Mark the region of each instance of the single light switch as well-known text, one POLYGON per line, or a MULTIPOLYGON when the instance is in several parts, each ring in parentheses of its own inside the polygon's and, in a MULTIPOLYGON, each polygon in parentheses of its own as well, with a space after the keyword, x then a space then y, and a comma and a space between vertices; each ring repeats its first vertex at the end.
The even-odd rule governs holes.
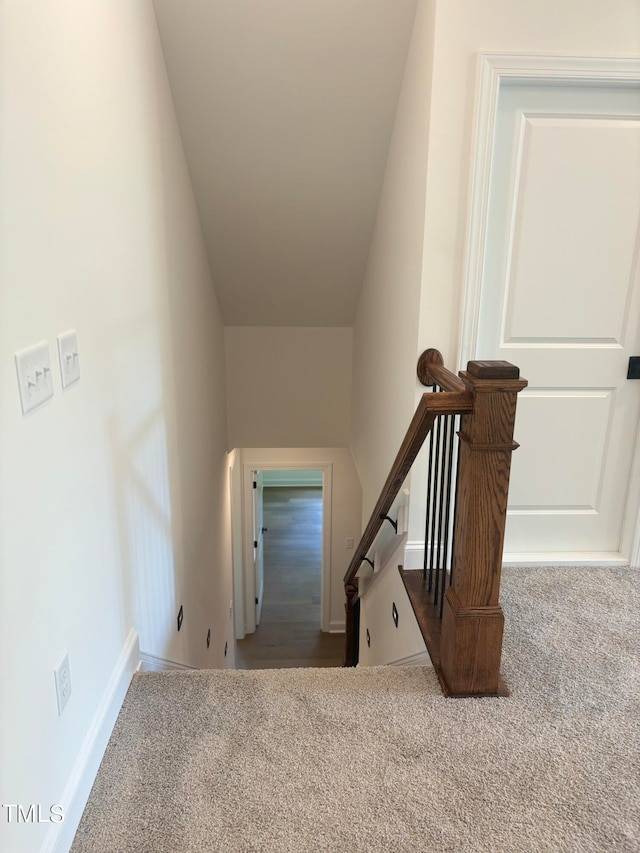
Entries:
POLYGON ((62 383, 62 387, 65 388, 79 380, 80 376, 79 356, 78 352, 77 335, 73 329, 58 336, 57 340, 62 383))
POLYGON ((15 353, 15 358, 22 408, 23 414, 26 414, 40 405, 53 396, 53 387, 49 347, 46 341, 15 353))

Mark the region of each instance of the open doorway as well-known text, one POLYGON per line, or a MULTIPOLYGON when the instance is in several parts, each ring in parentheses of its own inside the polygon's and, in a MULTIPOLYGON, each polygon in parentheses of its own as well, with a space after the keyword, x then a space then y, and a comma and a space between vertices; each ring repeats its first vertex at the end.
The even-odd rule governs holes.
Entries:
POLYGON ((245 533, 251 532, 251 539, 245 538, 245 555, 250 552, 249 573, 255 590, 254 607, 255 630, 246 632, 244 639, 238 641, 236 649, 236 667, 251 668, 341 665, 343 638, 323 632, 324 559, 328 548, 327 507, 331 505, 326 491, 331 482, 330 469, 292 468, 251 468, 249 489, 251 501, 245 500, 245 533))
POLYGON ((283 613, 290 622, 303 620, 321 628, 322 553, 323 545, 323 472, 319 470, 257 470, 255 474, 253 491, 254 519, 254 564, 256 575, 256 625, 260 625, 264 614, 264 622, 279 621, 283 613))

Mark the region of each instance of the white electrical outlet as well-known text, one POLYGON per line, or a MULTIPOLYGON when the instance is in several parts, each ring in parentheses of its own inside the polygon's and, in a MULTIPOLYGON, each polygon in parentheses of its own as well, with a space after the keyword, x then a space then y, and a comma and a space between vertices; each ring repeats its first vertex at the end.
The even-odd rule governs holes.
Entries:
POLYGON ((353 549, 354 547, 354 538, 352 537, 347 537, 345 541, 345 548, 348 549, 353 549))
POLYGON ((68 653, 65 652, 54 669, 54 675, 56 690, 58 709, 58 714, 61 715, 71 695, 71 686, 69 662, 68 657, 68 653))
POLYGON ((23 414, 26 414, 40 405, 53 396, 53 387, 49 347, 46 341, 15 353, 15 360, 23 414))
POLYGON ((66 388, 70 385, 79 380, 80 376, 79 355, 78 351, 77 334, 73 329, 58 336, 57 340, 62 384, 62 388, 66 388))

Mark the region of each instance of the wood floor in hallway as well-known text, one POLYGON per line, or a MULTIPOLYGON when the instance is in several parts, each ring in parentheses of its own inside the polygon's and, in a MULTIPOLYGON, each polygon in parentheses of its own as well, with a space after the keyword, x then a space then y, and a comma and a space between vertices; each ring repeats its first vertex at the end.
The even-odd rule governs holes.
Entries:
POLYGON ((261 623, 255 633, 236 643, 236 669, 342 666, 345 634, 328 634, 320 631, 321 599, 322 488, 300 488, 269 487, 264 489, 264 526, 268 529, 264 536, 264 590, 261 623))

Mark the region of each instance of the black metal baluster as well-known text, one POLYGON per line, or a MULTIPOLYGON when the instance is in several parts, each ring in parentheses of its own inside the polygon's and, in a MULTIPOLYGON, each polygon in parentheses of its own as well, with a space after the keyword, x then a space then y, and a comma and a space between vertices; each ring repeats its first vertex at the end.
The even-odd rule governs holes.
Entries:
POLYGON ((442 578, 442 583, 439 582, 442 566, 443 521, 444 515, 444 499, 446 488, 446 477, 447 463, 446 454, 448 442, 448 416, 442 416, 443 423, 441 433, 441 452, 442 464, 440 473, 439 494, 438 523, 437 570, 436 571, 436 587, 434 597, 434 604, 437 604, 440 596, 440 601, 444 594, 444 575, 442 578))
MULTIPOLYGON (((435 538, 437 519, 438 489, 438 485, 440 466, 440 446, 441 416, 437 416, 435 427, 436 431, 435 438, 435 459, 431 515, 431 535, 430 552, 429 571, 430 577, 429 590, 431 590, 431 579, 433 574, 435 555, 435 538)), ((436 589, 434 603, 437 599, 437 587, 436 589)), ((436 585, 438 575, 436 571, 436 585)))
POLYGON ((440 619, 442 617, 444 597, 449 559, 449 532, 451 512, 452 483, 453 469, 453 462, 455 431, 455 415, 451 415, 447 419, 450 425, 450 432, 448 450, 448 459, 447 488, 444 533, 443 577, 442 584, 442 595, 440 607, 440 619))
MULTIPOLYGON (((427 574, 428 554, 428 544, 430 540, 430 509, 432 481, 433 455, 433 427, 429 433, 429 445, 428 468, 426 500, 425 538, 424 545, 423 572, 423 582, 426 581, 427 574)), ((430 572, 429 579, 429 584, 428 589, 431 590, 432 579, 430 572)), ((435 392, 435 383, 432 390, 435 392)))

